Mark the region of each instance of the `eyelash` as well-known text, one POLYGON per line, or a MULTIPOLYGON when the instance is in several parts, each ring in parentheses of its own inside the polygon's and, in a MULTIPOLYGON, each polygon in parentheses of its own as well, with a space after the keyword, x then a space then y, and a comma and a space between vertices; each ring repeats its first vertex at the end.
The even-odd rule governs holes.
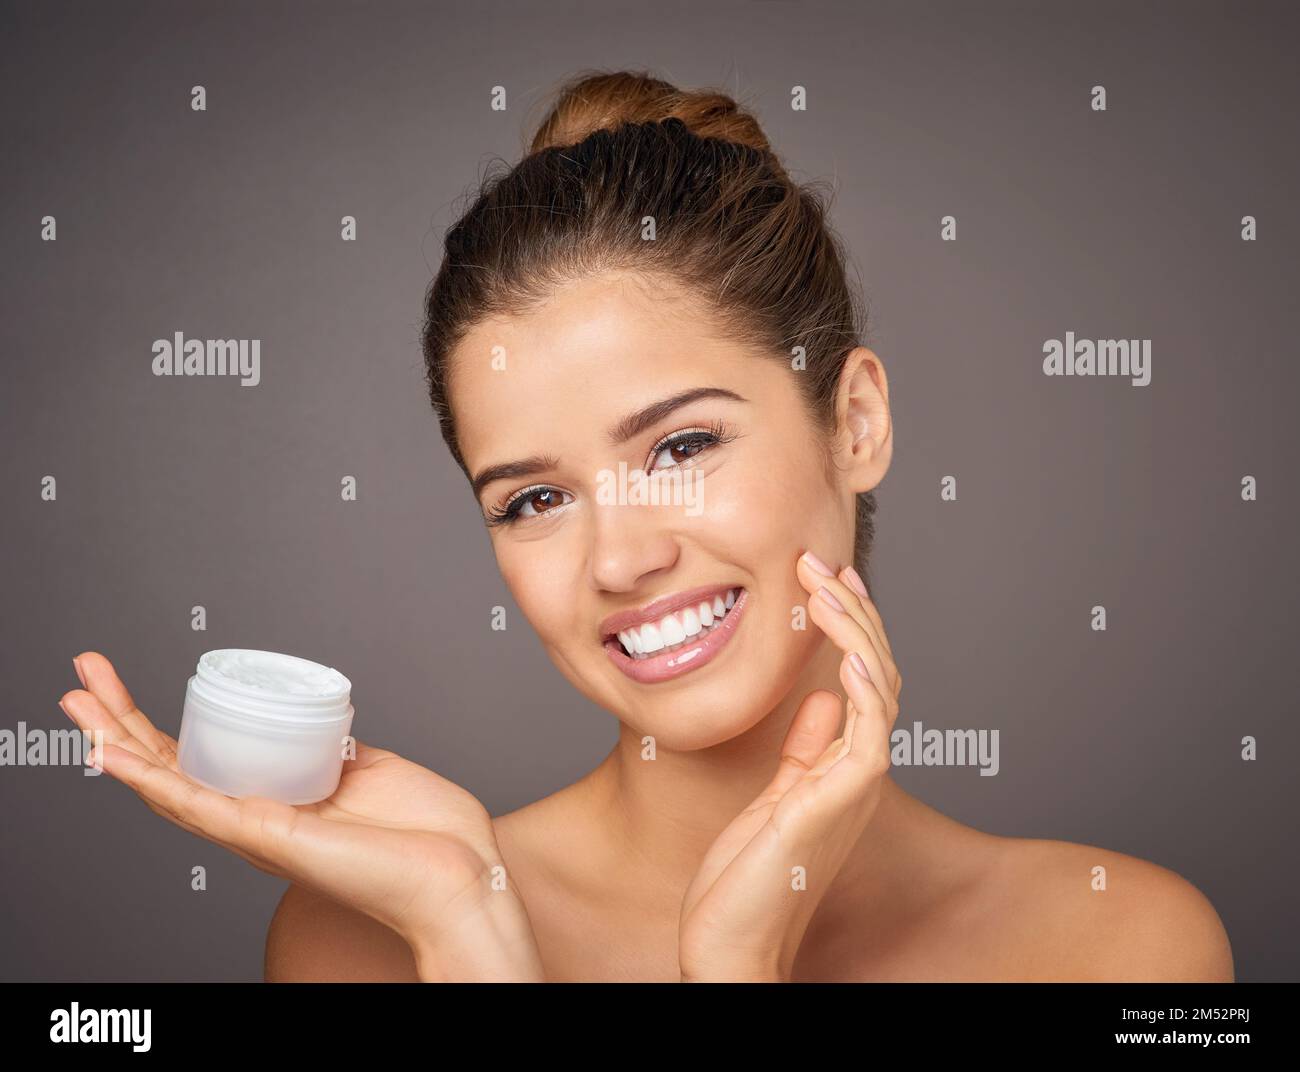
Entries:
MULTIPOLYGON (((650 451, 649 460, 653 461, 664 450, 686 443, 699 443, 703 449, 690 457, 698 457, 703 451, 732 441, 738 436, 721 421, 715 421, 706 427, 679 430, 659 440, 650 451)), ((490 508, 485 513, 485 520, 489 526, 511 524, 520 519, 519 512, 526 500, 540 491, 557 490, 548 485, 533 485, 522 489, 511 496, 500 507, 490 508)), ((672 468, 685 463, 675 463, 663 468, 672 468)), ((663 469, 649 469, 648 473, 663 471, 663 469)))

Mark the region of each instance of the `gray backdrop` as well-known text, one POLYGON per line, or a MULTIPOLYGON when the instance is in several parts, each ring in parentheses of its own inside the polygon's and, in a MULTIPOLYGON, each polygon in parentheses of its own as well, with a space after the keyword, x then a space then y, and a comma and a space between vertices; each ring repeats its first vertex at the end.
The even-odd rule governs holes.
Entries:
MULTIPOLYGON (((569 688, 526 626, 490 632, 489 607, 511 603, 465 482, 445 451, 424 394, 418 339, 422 294, 438 262, 443 231, 489 156, 518 157, 523 130, 555 83, 580 68, 649 67, 684 86, 722 84, 753 106, 793 170, 837 184, 833 214, 870 300, 873 344, 889 368, 896 423, 895 466, 881 489, 875 587, 906 682, 899 725, 1000 729, 1001 773, 981 778, 973 767, 899 769, 900 783, 946 813, 990 832, 1093 843, 1169 866, 1203 889, 1225 921, 1242 981, 1297 977, 1295 570, 1297 148, 1293 10, 1261 4, 676 4, 648 4, 4 4, 0 33, 3 124, 3 634, 4 728, 67 726, 55 700, 75 684, 71 655, 96 648, 113 659, 144 710, 175 733, 186 679, 202 651, 228 645, 290 651, 336 665, 354 680, 358 735, 424 762, 476 792, 495 815, 578 778, 612 747, 617 723, 569 688), (262 383, 153 376, 151 343, 179 331, 190 337, 262 339, 262 383), (1152 382, 1043 376, 1042 343, 1065 335, 1152 339, 1152 382), (959 501, 940 501, 942 476, 958 477, 959 501), (341 216, 357 217, 359 241, 340 241, 341 216), (358 501, 340 501, 342 476, 358 477, 358 501), (508 111, 489 109, 492 86, 508 88, 508 111), (940 241, 942 216, 956 216, 958 241, 940 241), (790 109, 791 86, 807 87, 808 111, 790 109), (1241 501, 1242 476, 1258 479, 1258 502, 1241 501), (208 89, 207 112, 189 108, 194 84, 208 89), (1107 606, 1108 630, 1089 628, 1094 604, 1107 606), (191 630, 192 606, 207 607, 207 632, 191 630), (1258 218, 1258 240, 1241 240, 1242 216, 1258 218), (44 216, 57 217, 57 242, 40 240, 44 216), (1242 761, 1242 736, 1258 738, 1258 759, 1242 761), (57 477, 57 500, 41 500, 43 476, 57 477), (1104 113, 1089 106, 1097 84, 1109 94, 1104 113)), ((156 817, 122 784, 69 767, 0 767, 0 977, 9 980, 258 980, 265 928, 285 884, 156 817), (208 868, 208 891, 190 891, 193 866, 208 868)))

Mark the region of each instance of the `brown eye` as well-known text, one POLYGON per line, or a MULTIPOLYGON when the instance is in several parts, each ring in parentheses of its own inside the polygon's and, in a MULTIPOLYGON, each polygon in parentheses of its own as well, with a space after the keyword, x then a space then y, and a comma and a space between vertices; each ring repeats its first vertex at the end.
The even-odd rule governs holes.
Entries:
POLYGON ((528 520, 566 505, 568 493, 547 486, 537 486, 523 490, 510 499, 504 508, 500 510, 489 511, 486 519, 490 525, 509 524, 518 520, 528 520))
POLYGON ((562 504, 560 493, 554 489, 542 489, 526 497, 524 505, 524 510, 531 506, 533 513, 541 513, 555 506, 562 504))
POLYGON ((568 493, 547 486, 536 486, 531 488, 523 489, 508 500, 504 507, 485 509, 485 521, 491 526, 508 525, 520 520, 528 520, 566 505, 568 493))
POLYGON ((667 469, 675 465, 679 465, 719 442, 720 437, 712 432, 701 431, 682 434, 670 441, 663 442, 655 451, 650 465, 651 469, 667 469))

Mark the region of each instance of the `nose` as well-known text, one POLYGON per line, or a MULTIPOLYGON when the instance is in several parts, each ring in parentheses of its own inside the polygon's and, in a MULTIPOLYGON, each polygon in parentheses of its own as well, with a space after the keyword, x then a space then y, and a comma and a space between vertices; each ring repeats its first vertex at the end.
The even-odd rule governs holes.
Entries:
POLYGON ((590 559, 593 585, 600 589, 613 592, 633 591, 653 574, 671 569, 679 559, 680 547, 671 525, 671 511, 652 506, 614 503, 607 503, 594 506, 590 559))

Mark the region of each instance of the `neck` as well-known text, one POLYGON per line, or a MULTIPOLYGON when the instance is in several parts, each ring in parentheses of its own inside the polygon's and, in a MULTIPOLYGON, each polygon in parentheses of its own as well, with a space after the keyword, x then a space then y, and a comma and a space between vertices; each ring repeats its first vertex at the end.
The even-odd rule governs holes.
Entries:
MULTIPOLYGON (((640 885, 679 898, 715 839, 766 787, 775 774, 786 732, 802 700, 814 689, 826 689, 844 696, 838 675, 841 652, 827 640, 819 646, 796 683, 777 707, 747 732, 711 748, 684 752, 658 750, 653 761, 642 759, 641 735, 623 724, 616 747, 586 779, 592 814, 605 830, 612 853, 621 859, 640 885)), ((886 775, 878 808, 860 841, 856 859, 878 858, 887 848, 899 845, 901 827, 913 804, 922 807, 886 775)))

